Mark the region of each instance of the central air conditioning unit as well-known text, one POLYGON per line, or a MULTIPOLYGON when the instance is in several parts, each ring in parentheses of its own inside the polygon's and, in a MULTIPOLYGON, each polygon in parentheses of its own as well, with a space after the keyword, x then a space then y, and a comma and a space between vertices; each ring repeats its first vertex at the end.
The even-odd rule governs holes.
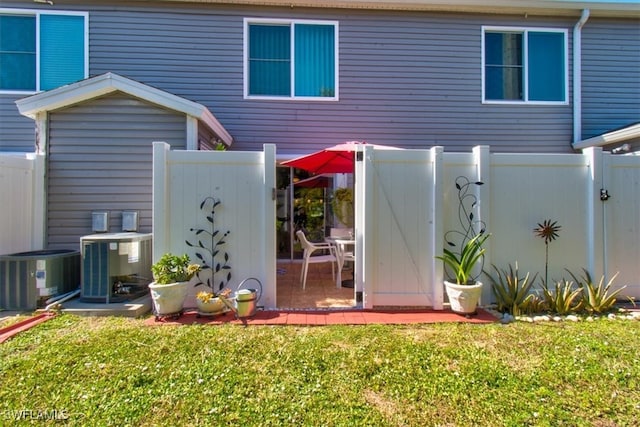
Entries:
POLYGON ((127 301, 140 296, 148 292, 148 285, 152 280, 151 268, 152 260, 152 234, 148 234, 129 232, 107 233, 95 234, 81 237, 81 291, 80 300, 84 302, 111 303, 127 301))
POLYGON ((80 262, 81 258, 78 250, 56 249, 41 250, 4 255, 0 256, 0 309, 15 310, 34 310, 40 306, 44 306, 48 297, 61 295, 78 289, 81 271, 80 262))

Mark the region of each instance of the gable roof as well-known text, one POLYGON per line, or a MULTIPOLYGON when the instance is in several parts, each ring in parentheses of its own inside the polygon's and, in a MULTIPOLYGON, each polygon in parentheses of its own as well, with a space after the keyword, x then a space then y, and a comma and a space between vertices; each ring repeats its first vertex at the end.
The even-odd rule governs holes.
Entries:
POLYGON ((531 15, 562 16, 580 16, 580 12, 584 9, 589 9, 593 17, 640 17, 640 8, 637 0, 488 0, 142 0, 153 3, 163 3, 169 1, 181 3, 249 5, 268 6, 330 8, 401 10, 462 12, 508 14, 520 13, 531 15))
POLYGON ((23 115, 35 119, 38 113, 52 111, 69 106, 107 94, 118 91, 174 111, 180 112, 195 118, 208 127, 228 146, 233 142, 233 138, 208 109, 203 105, 164 91, 127 78, 114 73, 109 72, 104 74, 89 78, 81 81, 27 97, 16 101, 19 112, 23 115))

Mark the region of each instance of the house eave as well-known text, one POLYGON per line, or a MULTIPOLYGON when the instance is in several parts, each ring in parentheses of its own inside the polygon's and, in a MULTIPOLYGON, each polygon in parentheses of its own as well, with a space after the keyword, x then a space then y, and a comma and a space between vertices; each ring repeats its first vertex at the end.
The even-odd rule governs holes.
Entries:
POLYGON ((573 144, 573 148, 577 150, 584 149, 591 147, 602 147, 626 142, 640 137, 640 123, 636 123, 629 126, 586 139, 573 144))
POLYGON ((318 0, 173 0, 140 0, 148 2, 169 2, 207 4, 226 4, 256 6, 278 6, 292 8, 333 8, 366 9, 419 11, 457 12, 503 14, 517 14, 559 16, 580 16, 582 9, 590 9, 592 17, 640 17, 640 9, 635 2, 627 1, 569 0, 530 0, 513 2, 513 0, 318 0))
POLYGON ((19 113, 34 120, 39 113, 53 111, 104 95, 118 91, 160 106, 169 109, 180 112, 197 119, 207 126, 228 146, 232 145, 233 139, 223 126, 207 108, 200 104, 116 74, 108 72, 94 77, 48 91, 39 93, 16 101, 19 113))

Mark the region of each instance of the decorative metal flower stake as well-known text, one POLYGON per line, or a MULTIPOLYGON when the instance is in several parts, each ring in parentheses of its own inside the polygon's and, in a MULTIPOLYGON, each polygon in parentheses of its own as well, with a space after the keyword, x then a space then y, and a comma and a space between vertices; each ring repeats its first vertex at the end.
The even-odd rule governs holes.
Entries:
POLYGON ((540 238, 544 239, 545 245, 545 284, 548 283, 548 246, 549 242, 553 241, 558 237, 558 233, 561 229, 561 226, 557 224, 557 220, 552 222, 550 219, 546 219, 541 223, 537 223, 538 227, 534 229, 534 233, 540 238))

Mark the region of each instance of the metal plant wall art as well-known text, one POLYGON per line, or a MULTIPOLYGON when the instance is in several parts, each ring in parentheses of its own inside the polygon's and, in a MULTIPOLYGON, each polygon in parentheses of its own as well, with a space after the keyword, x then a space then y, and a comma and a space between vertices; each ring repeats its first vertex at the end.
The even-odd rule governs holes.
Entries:
POLYGON ((554 240, 558 237, 558 233, 561 229, 561 226, 557 224, 557 221, 552 221, 549 219, 545 219, 542 223, 538 223, 536 228, 534 230, 535 235, 543 239, 545 244, 545 286, 548 282, 548 270, 549 248, 549 243, 554 240))
POLYGON ((210 288, 213 293, 216 294, 224 289, 231 279, 231 267, 229 264, 229 254, 223 248, 226 243, 226 237, 231 233, 228 231, 222 232, 216 228, 216 209, 221 205, 221 201, 213 196, 209 196, 202 201, 199 208, 205 213, 207 222, 207 228, 190 228, 190 231, 195 233, 197 243, 194 244, 187 240, 185 241, 188 246, 196 248, 195 256, 202 262, 202 270, 197 274, 198 282, 195 286, 204 285, 210 288), (222 279, 215 279, 218 274, 222 274, 222 279))
POLYGON ((469 251, 469 246, 481 246, 489 236, 486 232, 486 223, 480 219, 476 218, 474 211, 478 206, 478 200, 475 194, 471 192, 472 186, 480 186, 485 184, 480 181, 470 181, 466 176, 460 176, 455 179, 455 187, 457 191, 458 205, 458 221, 461 229, 449 230, 444 235, 444 240, 451 249, 445 251, 458 255, 459 258, 464 258, 468 252, 477 254, 477 263, 479 267, 476 274, 470 278, 471 282, 477 280, 484 268, 484 250, 478 247, 475 251, 469 251))

